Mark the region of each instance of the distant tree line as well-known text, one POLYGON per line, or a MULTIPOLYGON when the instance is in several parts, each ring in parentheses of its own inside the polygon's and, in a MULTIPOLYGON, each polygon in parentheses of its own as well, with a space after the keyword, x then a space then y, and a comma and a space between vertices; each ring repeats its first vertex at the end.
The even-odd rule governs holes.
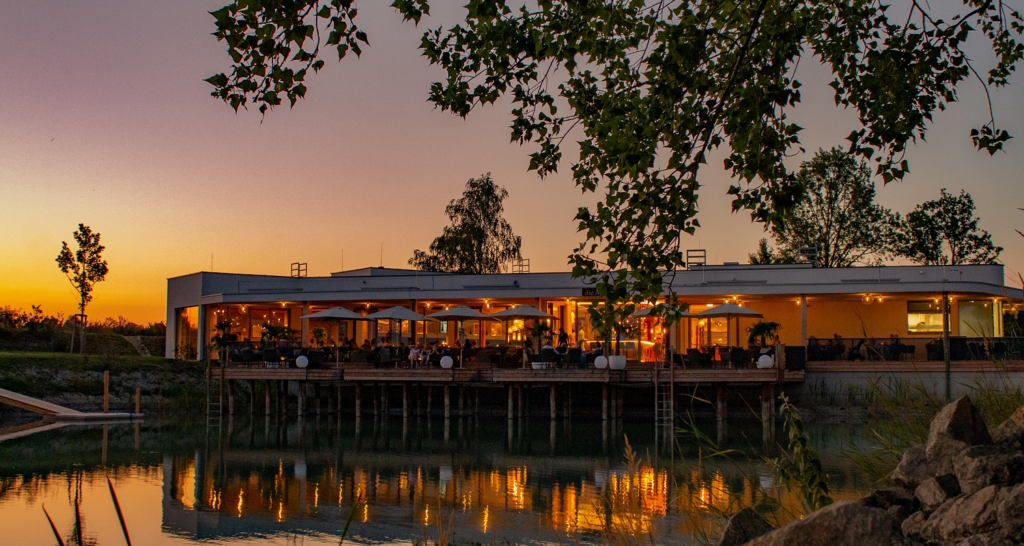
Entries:
MULTIPOLYGON (((76 326, 74 321, 60 313, 54 315, 45 313, 41 306, 33 305, 29 311, 9 306, 0 307, 0 350, 22 350, 67 351, 72 329, 76 326)), ((114 318, 109 317, 98 321, 89 321, 85 328, 89 333, 112 336, 166 337, 165 322, 154 322, 143 325, 129 320, 122 316, 114 318)))
POLYGON ((994 244, 989 233, 980 227, 973 200, 969 193, 962 191, 957 195, 941 190, 939 198, 921 203, 905 217, 875 203, 875 187, 867 163, 840 149, 820 150, 811 161, 803 163, 796 177, 803 196, 792 209, 782 214, 782 221, 770 230, 771 242, 766 238, 760 240, 756 251, 749 255, 749 264, 794 263, 801 260, 801 249, 815 248, 815 264, 820 267, 848 267, 856 264, 877 265, 888 259, 904 258, 916 264, 931 265, 994 264, 1003 248, 994 244))

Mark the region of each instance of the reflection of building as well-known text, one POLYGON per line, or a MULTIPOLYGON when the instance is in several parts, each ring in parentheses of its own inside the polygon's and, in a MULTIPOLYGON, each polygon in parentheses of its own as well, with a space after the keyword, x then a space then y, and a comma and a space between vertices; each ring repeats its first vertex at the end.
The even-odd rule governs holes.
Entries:
MULTIPOLYGON (((598 338, 590 324, 588 309, 601 301, 593 287, 567 273, 461 275, 378 268, 367 268, 324 276, 299 278, 215 273, 197 273, 168 280, 167 356, 211 343, 217 323, 226 325, 226 332, 238 340, 259 341, 266 326, 283 327, 300 332, 302 344, 308 344, 312 327, 324 327, 330 340, 379 338, 404 342, 440 341, 455 344, 459 327, 443 322, 336 321, 311 324, 300 316, 337 305, 363 313, 400 304, 426 315, 450 305, 467 305, 488 314, 521 304, 530 304, 559 318, 553 329, 565 328, 571 342, 598 338)), ((927 356, 923 344, 941 334, 943 321, 940 301, 944 292, 950 296, 950 335, 992 339, 1002 336, 1001 316, 1004 305, 1020 303, 1022 291, 1004 286, 1002 265, 962 266, 864 267, 825 269, 801 265, 767 266, 728 265, 700 267, 675 273, 670 289, 694 312, 722 303, 735 302, 764 314, 764 319, 781 323, 780 340, 788 345, 806 345, 809 338, 830 339, 837 335, 846 339, 902 337, 906 345, 920 345, 914 357, 921 361, 927 356)), ((656 358, 667 342, 680 349, 710 345, 745 345, 743 334, 753 319, 692 319, 665 330, 655 318, 635 318, 623 339, 625 352, 642 359, 656 358)), ((464 322, 465 336, 481 346, 521 341, 528 326, 518 322, 464 322)))
POLYGON ((519 544, 549 542, 556 536, 579 534, 585 538, 611 533, 650 533, 659 544, 685 544, 703 523, 767 499, 780 508, 781 520, 800 514, 799 498, 780 488, 762 487, 762 477, 770 472, 763 464, 733 463, 719 467, 708 465, 684 472, 682 483, 667 470, 646 462, 609 467, 604 460, 575 457, 367 452, 346 452, 331 450, 233 450, 164 458, 163 528, 199 540, 285 532, 339 534, 355 499, 364 498, 367 505, 357 511, 350 538, 360 541, 420 540, 426 525, 428 536, 435 536, 438 515, 442 513, 447 527, 449 517, 460 542, 510 542, 519 544))

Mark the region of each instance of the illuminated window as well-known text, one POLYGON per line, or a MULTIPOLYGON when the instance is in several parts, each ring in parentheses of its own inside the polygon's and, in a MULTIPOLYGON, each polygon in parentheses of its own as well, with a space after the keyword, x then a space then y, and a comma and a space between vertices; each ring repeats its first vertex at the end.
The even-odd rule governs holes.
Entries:
POLYGON ((1002 332, 997 330, 997 325, 1001 326, 1002 310, 998 303, 991 300, 983 300, 979 301, 960 301, 958 306, 959 332, 960 336, 989 338, 1001 336, 1002 332))
POLYGON ((909 333, 941 333, 943 330, 943 321, 941 309, 941 302, 933 301, 908 301, 907 321, 909 333))

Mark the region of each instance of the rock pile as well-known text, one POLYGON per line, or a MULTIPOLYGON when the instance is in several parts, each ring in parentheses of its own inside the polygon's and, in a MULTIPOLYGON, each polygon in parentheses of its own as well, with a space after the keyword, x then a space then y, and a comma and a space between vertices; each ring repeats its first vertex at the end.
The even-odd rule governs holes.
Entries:
POLYGON ((1020 408, 1005 422, 990 432, 981 414, 966 395, 943 408, 932 421, 927 443, 907 450, 893 476, 894 487, 873 492, 859 501, 836 503, 778 529, 755 536, 757 530, 770 529, 752 510, 742 511, 730 520, 719 546, 779 546, 795 544, 801 546, 1008 546, 1024 544, 1024 407, 1020 408))

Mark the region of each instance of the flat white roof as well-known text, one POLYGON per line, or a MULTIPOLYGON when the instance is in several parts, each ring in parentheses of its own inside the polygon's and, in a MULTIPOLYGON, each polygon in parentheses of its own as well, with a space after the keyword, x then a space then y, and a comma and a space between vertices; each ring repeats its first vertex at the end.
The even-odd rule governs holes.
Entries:
MULTIPOLYGON (((567 273, 518 273, 470 275, 376 268, 334 273, 329 277, 292 277, 203 272, 168 279, 168 308, 177 308, 201 304, 298 301, 313 302, 343 302, 427 300, 561 298, 598 297, 592 285, 567 273)), ((724 265, 699 267, 667 274, 665 294, 672 292, 681 297, 773 296, 863 294, 935 294, 944 291, 1020 301, 1022 296, 1021 290, 1004 286, 1003 267, 999 265, 854 267, 848 268, 815 268, 804 265, 724 265)))

